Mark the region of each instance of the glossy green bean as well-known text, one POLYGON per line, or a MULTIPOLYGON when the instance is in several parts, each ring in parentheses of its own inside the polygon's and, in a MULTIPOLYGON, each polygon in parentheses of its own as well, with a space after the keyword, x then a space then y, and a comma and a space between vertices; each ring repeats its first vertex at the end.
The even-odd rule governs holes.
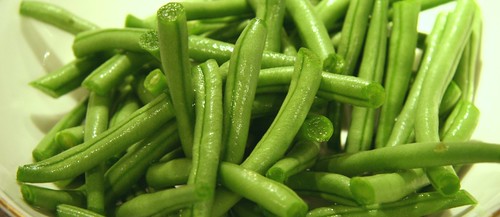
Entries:
POLYGON ((366 205, 393 202, 397 201, 415 192, 421 188, 429 184, 429 181, 426 176, 424 171, 421 169, 414 169, 412 170, 406 170, 394 173, 385 173, 368 176, 352 177, 350 183, 350 192, 352 192, 353 198, 360 204, 366 205))
POLYGON ((281 183, 288 179, 288 177, 303 171, 313 166, 318 155, 320 150, 320 143, 313 141, 306 141, 308 140, 298 142, 293 146, 289 153, 287 153, 285 157, 278 161, 268 169, 266 173, 266 177, 281 183))
POLYGON ((332 30, 336 27, 337 23, 341 21, 344 17, 348 9, 350 1, 348 0, 323 0, 314 7, 314 8, 316 12, 317 16, 322 22, 328 31, 332 30))
POLYGON ((177 128, 173 120, 171 120, 165 124, 156 132, 139 142, 136 149, 129 151, 107 170, 104 176, 106 191, 106 203, 109 204, 115 203, 115 200, 119 198, 129 191, 131 187, 139 181, 139 179, 145 175, 148 168, 152 163, 157 161, 166 153, 172 150, 178 146, 178 141, 177 128))
POLYGON ((150 60, 149 56, 138 53, 126 52, 122 53, 116 54, 101 65, 97 68, 89 75, 85 79, 82 83, 84 87, 91 91, 95 91, 97 93, 102 95, 106 94, 114 88, 124 81, 125 77, 136 72, 145 64, 150 60))
POLYGON ((29 83, 33 87, 52 97, 57 98, 76 89, 80 87, 81 83, 90 73, 102 63, 101 57, 93 56, 74 60, 55 70, 29 83))
POLYGON ((54 26, 69 33, 74 34, 81 32, 98 28, 96 25, 82 18, 63 8, 50 3, 38 1, 21 1, 19 12, 21 15, 31 17, 40 21, 54 26))
POLYGON ((424 168, 437 166, 463 164, 467 164, 483 162, 500 162, 500 147, 495 144, 479 142, 448 142, 444 141, 442 142, 414 143, 410 144, 382 148, 350 154, 343 154, 330 156, 319 160, 314 169, 321 171, 328 171, 343 174, 349 176, 361 174, 365 172, 392 171, 403 169, 424 168))
POLYGON ((58 205, 56 210, 57 214, 58 217, 104 217, 104 216, 95 212, 90 211, 90 210, 75 206, 66 204, 62 204, 58 205))
POLYGON ((82 126, 77 126, 65 129, 64 129, 56 133, 55 138, 54 138, 56 142, 61 150, 66 150, 70 148, 79 144, 83 143, 84 139, 84 127, 82 126))
POLYGON ((217 2, 189 1, 180 1, 179 3, 185 8, 186 12, 186 16, 187 20, 205 19, 210 18, 214 18, 246 14, 251 14, 252 11, 250 6, 246 0, 222 0, 217 2))
POLYGON ((136 96, 132 93, 130 93, 130 94, 126 96, 124 100, 119 103, 118 104, 114 110, 112 116, 110 120, 109 127, 113 127, 119 124, 123 121, 127 119, 132 113, 139 109, 141 105, 139 101, 136 96))
POLYGON ((418 100, 422 90, 422 86, 428 70, 430 61, 431 61, 434 54, 437 50, 443 33, 447 18, 447 14, 441 13, 437 17, 430 35, 426 39, 427 46, 426 46, 421 64, 416 77, 409 92, 403 107, 395 123, 390 136, 387 142, 386 146, 393 146, 407 143, 414 129, 415 117, 415 113, 418 104, 418 100))
MULTIPOLYGON (((84 141, 90 141, 106 130, 107 130, 109 121, 111 101, 111 94, 109 93, 101 96, 94 92, 90 92, 89 99, 84 127, 84 141)), ((105 214, 104 189, 104 165, 101 163, 85 172, 85 185, 87 200, 87 208, 92 211, 96 212, 100 214, 105 214)))
POLYGON ((30 205, 43 210, 47 211, 52 212, 56 211, 56 207, 60 204, 67 204, 82 207, 86 207, 86 201, 85 196, 83 192, 79 190, 58 190, 32 185, 25 184, 21 184, 21 193, 24 200, 30 205))
POLYGON ((164 73, 159 69, 155 69, 149 73, 148 74, 145 78, 144 83, 144 87, 150 92, 154 95, 156 96, 162 93, 163 92, 167 91, 168 87, 167 80, 164 73))
POLYGON ((379 122, 376 135, 375 147, 384 147, 386 144, 392 130, 395 121, 403 106, 411 79, 417 41, 417 30, 418 18, 420 10, 420 1, 409 0, 411 1, 401 1, 393 4, 394 13, 390 38, 387 65, 387 71, 385 74, 384 87, 387 93, 384 104, 381 108, 379 122))
POLYGON ((87 100, 84 100, 76 105, 73 109, 58 121, 50 130, 40 141, 35 147, 32 152, 33 157, 36 161, 40 161, 51 157, 57 154, 61 151, 57 144, 55 140, 55 135, 61 130, 76 126, 81 124, 84 118, 86 111, 87 104, 87 100))
POLYGON ((281 49, 281 33, 284 19, 285 15, 285 0, 266 0, 264 4, 260 7, 262 12, 257 9, 256 16, 263 19, 266 25, 267 29, 267 35, 265 41, 265 50, 276 52, 279 52, 281 49), (263 12, 263 15, 258 14, 263 12))
POLYGON ((90 31, 87 31, 77 34, 74 40, 72 47, 73 52, 76 57, 80 58, 100 52, 107 51, 111 51, 115 49, 121 49, 134 52, 144 52, 144 50, 140 47, 138 42, 141 35, 149 30, 148 29, 136 28, 108 28, 104 29, 98 29, 90 31))
POLYGON ((471 138, 474 131, 478 123, 480 114, 479 110, 473 103, 462 100, 461 99, 456 106, 445 122, 440 136, 443 141, 467 141, 471 138))
POLYGON ((202 201, 195 203, 190 210, 192 216, 210 216, 217 182, 217 175, 222 147, 223 121, 223 107, 222 80, 218 71, 219 67, 215 60, 210 60, 195 67, 193 78, 195 86, 195 102, 196 118, 193 143, 193 151, 191 172, 188 181, 188 185, 196 185, 198 189, 198 193, 203 197, 202 201))
POLYGON ((462 96, 462 91, 458 85, 457 84, 457 83, 452 80, 449 84, 444 93, 441 102, 439 106, 439 113, 438 113, 440 117, 448 115, 454 108, 460 100, 462 96))
POLYGON ((342 29, 341 41, 337 53, 344 58, 345 64, 345 68, 342 74, 353 75, 354 73, 355 67, 357 64, 362 48, 367 30, 368 24, 369 16, 372 11, 374 0, 354 0, 350 1, 349 5, 342 29))
POLYGON ((224 150, 222 156, 222 160, 239 164, 242 160, 247 141, 250 122, 251 110, 255 95, 262 57, 262 53, 264 49, 264 42, 267 32, 264 22, 257 18, 252 20, 248 27, 243 32, 236 43, 235 48, 230 60, 227 78, 225 83, 224 108, 224 126, 222 140, 224 150))
POLYGON ((107 130, 94 139, 77 146, 49 159, 35 163, 24 165, 19 167, 17 173, 17 180, 23 182, 48 182, 66 179, 74 177, 82 173, 104 161, 114 155, 123 151, 129 146, 147 136, 153 132, 159 127, 174 117, 173 110, 169 98, 164 94, 152 102, 133 113, 129 118, 121 124, 107 130))
POLYGON ((192 159, 186 158, 176 158, 171 160, 157 163, 154 164, 149 167, 146 173, 146 181, 149 186, 155 189, 163 189, 180 185, 187 184, 188 179, 192 166, 192 159))
POLYGON ((136 197, 124 203, 117 208, 116 213, 116 217, 133 216, 148 216, 153 215, 159 213, 166 213, 175 211, 193 204, 202 198, 198 195, 196 187, 192 185, 187 185, 176 188, 172 188, 151 193, 143 194, 136 197), (162 201, 161 203, 157 203, 157 201, 162 201))
POLYGON ((268 179, 256 172, 235 164, 222 162, 220 166, 219 178, 222 184, 223 185, 232 191, 258 204, 275 215, 282 216, 304 216, 308 208, 307 204, 293 191, 281 183, 268 179))
MULTIPOLYGON (((358 77, 379 83, 381 83, 384 75, 386 56, 387 32, 387 20, 388 0, 375 0, 371 17, 360 68, 358 73, 358 77)), ((367 150, 371 147, 373 138, 376 119, 375 109, 359 107, 352 107, 351 116, 351 120, 348 132, 345 151, 348 153, 352 153, 360 151, 367 150)))
POLYGON ((175 110, 182 146, 186 156, 190 157, 192 153, 194 122, 194 109, 193 107, 194 97, 188 51, 186 12, 181 3, 168 3, 157 10, 159 48, 161 60, 162 68, 166 76, 172 99, 172 103, 175 110))

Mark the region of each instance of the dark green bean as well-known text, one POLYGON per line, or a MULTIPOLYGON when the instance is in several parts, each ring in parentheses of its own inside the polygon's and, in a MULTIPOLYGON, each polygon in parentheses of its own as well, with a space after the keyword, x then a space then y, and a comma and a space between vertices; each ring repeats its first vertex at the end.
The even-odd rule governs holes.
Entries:
POLYGON ((72 148, 58 155, 46 160, 31 164, 24 165, 19 167, 17 173, 17 180, 23 182, 48 182, 66 179, 74 177, 94 167, 114 155, 123 151, 129 146, 149 135, 166 122, 174 117, 173 110, 171 106, 170 100, 164 93, 156 99, 135 112, 123 123, 104 132, 94 139, 72 148))
POLYGON ((194 97, 188 51, 186 12, 181 3, 168 3, 157 10, 159 48, 163 72, 165 73, 176 115, 176 119, 178 124, 181 143, 186 156, 190 157, 192 153, 194 122, 194 109, 193 107, 194 97))
POLYGON ((225 84, 224 107, 224 126, 222 143, 224 148, 222 159, 229 162, 238 163, 242 161, 248 136, 248 131, 250 123, 251 110, 255 95, 262 57, 262 53, 264 49, 264 42, 266 35, 266 27, 262 20, 255 17, 241 35, 236 43, 235 48, 230 60, 227 78, 225 84))
POLYGON ((57 122, 50 130, 40 141, 33 150, 32 154, 35 161, 40 161, 51 157, 57 154, 61 151, 56 142, 55 139, 56 134, 61 130, 76 126, 82 123, 86 112, 87 106, 87 100, 84 100, 76 105, 73 109, 57 122))
POLYGON ((392 171, 402 169, 424 168, 428 167, 448 165, 465 164, 484 162, 500 162, 500 147, 496 144, 477 142, 444 142, 413 143, 409 144, 382 148, 350 154, 343 154, 330 156, 319 160, 315 167, 318 171, 328 171, 342 174, 350 176, 364 173, 365 172, 392 171))
POLYGON ((38 1, 22 1, 19 8, 20 15, 31 17, 36 19, 40 21, 54 26, 60 29, 68 32, 74 34, 81 32, 98 28, 96 25, 70 12, 65 9, 50 3, 38 1))

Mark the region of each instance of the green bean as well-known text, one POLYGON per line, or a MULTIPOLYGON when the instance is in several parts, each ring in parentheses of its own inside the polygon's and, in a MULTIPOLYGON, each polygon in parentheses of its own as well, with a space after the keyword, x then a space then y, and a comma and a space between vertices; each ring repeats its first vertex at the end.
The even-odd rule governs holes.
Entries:
POLYGON ((322 61, 323 69, 327 71, 331 71, 335 73, 342 73, 333 71, 332 66, 334 66, 338 63, 335 62, 325 61, 326 59, 330 59, 334 58, 335 52, 334 48, 327 31, 325 27, 319 18, 315 15, 315 11, 312 5, 309 1, 295 0, 286 0, 286 7, 288 14, 292 17, 297 28, 300 36, 306 47, 317 54, 322 61))
POLYGON ((146 181, 149 186, 155 189, 163 189, 171 187, 178 185, 186 184, 192 167, 192 159, 186 158, 177 158, 171 160, 158 163, 151 165, 148 169, 146 173, 146 181))
POLYGON ((73 109, 58 121, 50 130, 40 141, 32 151, 33 158, 37 161, 41 161, 45 159, 49 158, 57 154, 61 151, 55 140, 56 133, 62 130, 76 126, 82 123, 86 112, 86 108, 87 100, 84 100, 76 105, 73 109))
POLYGON ((76 59, 53 71, 35 80, 30 82, 31 86, 36 88, 46 94, 52 97, 57 98, 61 96, 74 90, 79 87, 81 83, 90 72, 99 66, 102 62, 100 57, 94 56, 90 57, 91 56, 79 59, 76 59))
POLYGON ((242 199, 233 207, 231 209, 230 214, 239 217, 260 217, 263 215, 263 211, 261 207, 251 201, 250 201, 246 199, 242 199))
POLYGON ((304 140, 317 142, 319 143, 328 141, 333 133, 334 129, 332 124, 330 120, 326 117, 322 115, 314 114, 309 114, 302 125, 297 134, 296 137, 299 140, 304 140))
POLYGON ((178 144, 177 128, 173 120, 163 125, 159 130, 141 141, 137 146, 138 148, 128 152, 110 168, 106 172, 104 176, 106 187, 106 202, 109 204, 116 202, 114 200, 124 195, 141 177, 145 175, 148 168, 152 163, 157 161, 166 153, 174 149, 178 144))
MULTIPOLYGON (((434 8, 435 7, 448 3, 453 1, 455 0, 419 0, 421 5, 421 9, 419 10, 423 11, 434 8)), ((392 16, 393 16, 393 10, 392 8, 389 12, 389 15, 392 16)), ((396 0, 398 1, 393 1, 396 3, 402 0, 396 0)))
POLYGON ((158 34, 159 46, 162 68, 166 76, 176 115, 182 146, 186 156, 190 157, 192 153, 194 122, 194 110, 193 106, 194 96, 192 85, 191 71, 189 61, 188 50, 186 18, 186 12, 181 3, 168 3, 159 9, 157 13, 158 25, 158 34))
MULTIPOLYGON (((90 141, 106 130, 107 130, 109 121, 111 98, 111 94, 102 95, 102 96, 94 92, 90 92, 84 128, 84 141, 90 141)), ((105 213, 104 190, 104 171, 105 169, 103 164, 100 164, 90 169, 85 172, 85 182, 87 197, 87 208, 92 211, 102 214, 105 213)))
POLYGON ((143 194, 136 197, 124 203, 117 208, 116 213, 116 217, 127 216, 148 216, 162 212, 162 213, 166 213, 175 211, 181 208, 186 207, 200 200, 202 198, 197 193, 196 187, 192 185, 187 185, 176 188, 172 188, 152 193, 143 194), (158 201, 162 201, 161 203, 157 203, 158 201))
POLYGON ((351 206, 358 206, 359 204, 353 200, 351 199, 347 199, 343 197, 339 196, 335 194, 328 193, 316 191, 301 190, 297 190, 293 189, 298 194, 303 197, 313 197, 313 199, 321 199, 327 201, 328 203, 329 204, 334 203, 332 204, 351 206))
MULTIPOLYGON (((297 60, 291 82, 289 91, 281 108, 271 126, 264 135, 250 154, 241 165, 243 167, 247 169, 253 170, 260 174, 266 171, 285 154, 285 153, 306 117, 309 110, 312 104, 321 79, 321 62, 316 54, 306 48, 301 48, 297 56, 297 60)), ((231 193, 219 193, 216 198, 212 215, 219 216, 225 212, 241 198, 231 193)))
POLYGON ((81 18, 65 9, 47 2, 33 1, 21 1, 19 9, 19 13, 24 16, 31 17, 40 21, 54 26, 69 33, 74 34, 81 32, 98 28, 96 25, 86 20, 81 18))
POLYGON ((147 29, 137 28, 108 28, 104 29, 98 29, 90 31, 87 31, 77 34, 75 38, 72 46, 73 52, 76 57, 80 58, 100 52, 106 51, 110 51, 116 49, 122 49, 127 51, 138 52, 144 52, 144 50, 140 47, 138 43, 140 36, 144 33, 148 31, 147 29))
POLYGON ((480 10, 478 9, 474 15, 474 17, 471 35, 468 43, 464 49, 461 59, 454 77, 454 80, 463 92, 462 99, 467 100, 470 102, 474 102, 475 91, 476 77, 479 60, 479 50, 481 45, 482 29, 482 15, 480 10))
POLYGON ((133 84, 135 91, 135 93, 138 97, 140 101, 144 104, 146 104, 154 100, 157 96, 148 90, 144 85, 144 83, 146 75, 139 73, 138 73, 135 80, 133 84))
POLYGON ((479 110, 473 103, 462 100, 458 102, 458 103, 444 124, 442 133, 440 137, 441 137, 443 141, 467 141, 471 138, 474 131, 478 123, 480 114, 479 110))
POLYGON ((297 54, 297 49, 292 41, 289 37, 287 33, 283 27, 281 30, 281 52, 286 55, 292 56, 296 56, 297 54))
POLYGON ((131 93, 125 97, 125 99, 118 104, 110 120, 109 127, 113 127, 119 124, 123 121, 127 119, 131 114, 140 108, 140 103, 135 95, 136 94, 131 93))
POLYGON ((285 183, 286 185, 295 190, 303 190, 310 191, 327 193, 339 196, 346 199, 354 199, 349 187, 351 179, 348 177, 338 174, 333 173, 317 172, 302 172, 290 177, 285 183))
MULTIPOLYGON (((439 134, 439 105, 443 94, 447 85, 451 80, 459 61, 461 55, 472 30, 472 25, 474 16, 477 6, 475 2, 470 0, 462 0, 457 2, 455 10, 451 13, 444 30, 441 41, 451 42, 449 43, 443 43, 430 64, 426 78, 424 80, 421 94, 418 100, 418 106, 415 114, 415 133, 417 142, 435 142, 440 141, 439 134), (438 92, 436 94, 436 87, 438 92)), ((426 168, 426 173, 434 188, 444 194, 452 194, 460 189, 460 183, 459 178, 451 166, 447 166, 447 168, 426 168)))
POLYGON ((159 159, 158 163, 161 163, 170 161, 177 158, 181 158, 186 157, 183 155, 182 148, 180 147, 177 148, 167 153, 159 159))
POLYGON ((483 162, 500 162, 500 148, 496 144, 477 142, 449 142, 443 141, 439 142, 415 143, 397 146, 388 147, 350 154, 333 155, 319 160, 315 167, 318 171, 328 171, 343 174, 349 176, 360 174, 367 172, 392 171, 402 169, 424 168, 438 166, 476 163, 483 162))
POLYGON ((314 7, 314 8, 316 12, 317 16, 322 22, 326 28, 326 29, 330 31, 334 29, 338 22, 342 20, 342 19, 345 15, 348 9, 349 5, 349 0, 323 0, 314 7))
MULTIPOLYGON (((383 104, 385 94, 384 89, 379 83, 356 77, 336 74, 325 72, 321 72, 322 77, 317 96, 329 100, 329 101, 334 100, 358 106, 376 108, 383 104)), ((293 71, 293 67, 277 67, 275 68, 263 69, 259 74, 259 79, 257 89, 257 93, 274 92, 282 92, 289 86, 293 71)))
POLYGON ((57 212, 57 216, 60 217, 104 217, 104 216, 97 213, 91 211, 87 209, 83 209, 83 208, 71 205, 65 204, 61 204, 59 205, 58 205, 56 210, 57 212))
POLYGON ((270 115, 275 114, 278 112, 279 108, 283 102, 285 97, 283 94, 272 94, 268 93, 270 94, 256 94, 254 101, 252 105, 251 113, 251 118, 255 118, 264 117, 270 115))
MULTIPOLYGON (((361 65, 359 70, 358 77, 379 83, 383 82, 382 81, 385 67, 385 63, 387 38, 387 19, 388 1, 384 0, 375 0, 372 13, 363 55, 361 65)), ((352 153, 369 149, 372 143, 376 118, 375 109, 359 107, 353 107, 351 114, 351 121, 348 132, 345 151, 348 153, 352 153)))
POLYGON ((266 173, 266 177, 268 178, 282 183, 286 180, 291 176, 307 169, 313 166, 315 162, 315 159, 318 155, 320 150, 320 143, 313 141, 300 141, 295 144, 287 155, 269 168, 266 173))
POLYGON ((94 139, 83 143, 82 145, 76 146, 58 155, 40 162, 24 165, 19 167, 17 173, 17 180, 23 182, 48 182, 66 179, 74 177, 82 173, 95 166, 114 155, 126 149, 127 147, 149 135, 166 122, 174 117, 173 110, 170 102, 166 95, 162 95, 150 103, 135 112, 123 123, 104 132, 94 139))
POLYGON ((56 207, 60 204, 67 204, 82 207, 86 206, 86 201, 85 196, 83 192, 79 190, 58 190, 32 185, 25 184, 21 184, 21 193, 25 201, 30 205, 40 209, 52 212, 56 211, 56 207))
POLYGON ((444 116, 449 114, 460 100, 462 96, 462 91, 458 85, 457 84, 457 83, 452 80, 449 84, 444 93, 441 102, 439 106, 439 113, 438 111, 439 116, 444 116))
POLYGON ((353 177, 350 182, 350 190, 352 193, 353 197, 358 203, 366 205, 393 202, 397 201, 409 195, 424 186, 428 185, 429 181, 422 169, 416 169, 412 170, 406 170, 394 173, 385 173, 368 176, 357 177, 353 177))
POLYGON ((396 118, 402 109, 412 74, 413 65, 417 40, 417 30, 418 18, 420 10, 420 1, 408 0, 398 2, 393 4, 393 8, 395 13, 393 19, 393 24, 390 38, 387 65, 387 71, 385 74, 384 86, 387 92, 387 96, 383 106, 381 108, 376 136, 375 147, 384 147, 387 143, 388 138, 391 132, 396 118))
POLYGON ((103 95, 107 93, 112 89, 119 85, 124 80, 126 76, 131 74, 139 70, 143 65, 147 63, 150 59, 147 55, 136 53, 128 52, 124 52, 126 53, 116 54, 101 65, 90 74, 85 79, 81 84, 90 91, 94 91, 99 94, 103 95))
POLYGON ((54 138, 56 142, 61 150, 66 150, 74 146, 81 144, 84 140, 84 127, 82 126, 76 126, 70 128, 64 129, 56 133, 55 137, 54 138))
POLYGON ((264 42, 266 35, 266 27, 262 20, 255 17, 241 35, 236 43, 235 48, 230 60, 228 73, 225 85, 224 106, 224 128, 222 138, 222 143, 224 148, 222 159, 229 162, 238 163, 242 161, 248 136, 248 131, 250 123, 251 110, 255 95, 262 57, 262 53, 264 49, 264 42))
POLYGON ((238 15, 251 13, 251 8, 245 0, 222 0, 217 2, 189 1, 184 1, 178 2, 185 8, 187 20, 191 20, 211 18, 216 18, 221 17, 238 15))
POLYGON ((396 202, 364 207, 336 206, 318 208, 311 211, 305 216, 310 217, 342 216, 352 217, 373 216, 377 217, 388 216, 405 216, 412 217, 425 216, 440 211, 456 207, 467 205, 473 205, 478 202, 467 192, 462 190, 451 196, 443 196, 436 192, 424 193, 415 194, 402 200, 396 202))
POLYGON ((367 29, 369 17, 373 7, 374 1, 372 0, 354 0, 349 3, 349 5, 342 29, 341 41, 338 50, 338 54, 344 58, 345 64, 343 74, 351 75, 354 74, 355 67, 357 64, 358 60, 364 41, 365 36, 367 29))
POLYGON ((409 92, 403 107, 396 121, 386 146, 393 146, 403 144, 409 142, 409 138, 413 131, 415 120, 415 111, 417 110, 418 100, 421 93, 424 80, 428 72, 429 65, 438 48, 447 19, 447 14, 441 13, 437 17, 430 35, 426 39, 427 46, 416 77, 409 92))
POLYGON ((222 146, 223 118, 222 80, 218 71, 219 67, 215 60, 210 60, 195 67, 193 78, 195 86, 195 100, 196 118, 193 143, 192 167, 188 182, 188 185, 196 185, 199 192, 197 193, 203 197, 202 201, 195 203, 190 210, 193 216, 209 216, 211 213, 216 185, 217 174, 222 146))
POLYGON ((221 162, 219 170, 219 178, 222 184, 223 185, 232 191, 258 204, 275 215, 282 216, 304 216, 307 211, 307 204, 293 191, 281 183, 268 179, 256 172, 235 164, 225 162, 221 162))
POLYGON ((144 87, 150 92, 156 96, 167 90, 167 80, 164 73, 159 69, 155 69, 149 73, 148 74, 145 78, 144 83, 144 87))
POLYGON ((281 49, 281 43, 282 25, 284 20, 285 14, 285 0, 266 0, 264 4, 262 4, 263 16, 259 16, 260 11, 257 11, 257 17, 262 18, 265 22, 267 29, 267 35, 265 41, 265 50, 276 52, 279 52, 281 49))

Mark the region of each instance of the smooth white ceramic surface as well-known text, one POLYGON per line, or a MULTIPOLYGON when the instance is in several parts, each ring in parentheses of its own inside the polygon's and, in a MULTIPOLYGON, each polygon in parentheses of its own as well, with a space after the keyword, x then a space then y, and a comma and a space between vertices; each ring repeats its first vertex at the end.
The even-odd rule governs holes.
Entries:
MULTIPOLYGON (((31 150, 47 130, 81 98, 84 89, 58 99, 53 99, 28 86, 28 82, 73 59, 71 51, 72 36, 50 27, 27 18, 21 18, 18 14, 19 0, 0 0, 0 126, 0 198, 19 214, 25 216, 41 216, 23 202, 15 179, 16 167, 31 162, 31 150)), ((498 51, 500 51, 500 32, 498 27, 500 6, 500 1, 490 0, 478 0, 484 16, 484 28, 482 56, 482 73, 478 89, 476 103, 482 114, 474 139, 489 142, 500 143, 500 102, 499 98, 500 90, 500 60, 498 51)), ((143 17, 155 12, 157 8, 167 1, 143 1, 135 0, 123 1, 113 0, 101 1, 97 0, 83 1, 53 0, 51 2, 62 6, 75 13, 104 27, 119 27, 123 25, 125 14, 130 13, 143 17)), ((463 187, 478 199, 479 205, 473 208, 458 208, 444 214, 446 216, 490 216, 492 212, 500 209, 500 164, 478 164, 473 167, 463 181, 463 187)), ((434 10, 423 14, 420 19, 419 25, 421 30, 428 31, 433 23, 434 10)), ((450 4, 440 9, 451 8, 450 4)))

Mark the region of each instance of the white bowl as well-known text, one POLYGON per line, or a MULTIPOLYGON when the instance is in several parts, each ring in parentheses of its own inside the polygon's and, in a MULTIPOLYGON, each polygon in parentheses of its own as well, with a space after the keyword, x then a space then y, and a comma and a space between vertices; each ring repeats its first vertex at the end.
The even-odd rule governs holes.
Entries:
MULTIPOLYGON (((74 93, 58 99, 53 99, 28 86, 29 82, 73 59, 71 50, 72 36, 51 27, 26 18, 21 18, 18 13, 19 0, 0 1, 0 32, 2 36, 0 42, 0 121, 0 206, 10 214, 25 216, 42 216, 23 201, 16 179, 16 170, 18 166, 32 162, 31 150, 54 123, 75 104, 82 94, 74 93)), ((481 111, 481 119, 472 139, 488 142, 500 143, 500 102, 497 98, 500 91, 499 55, 500 47, 500 33, 498 25, 498 11, 500 11, 500 1, 478 0, 484 16, 484 26, 482 56, 483 64, 477 93, 476 104, 481 111)), ((51 0, 51 2, 61 6, 103 27, 123 27, 125 15, 129 13, 144 17, 153 13, 167 1, 151 1, 130 0, 125 2, 116 0, 98 1, 100 0, 80 1, 51 0)), ((443 216, 490 216, 500 208, 500 164, 478 164, 473 166, 462 182, 463 187, 479 200, 478 206, 452 209, 443 216)), ((422 13, 419 23, 419 28, 424 31, 430 31, 437 9, 422 13)), ((438 10, 452 7, 447 5, 438 10)))

